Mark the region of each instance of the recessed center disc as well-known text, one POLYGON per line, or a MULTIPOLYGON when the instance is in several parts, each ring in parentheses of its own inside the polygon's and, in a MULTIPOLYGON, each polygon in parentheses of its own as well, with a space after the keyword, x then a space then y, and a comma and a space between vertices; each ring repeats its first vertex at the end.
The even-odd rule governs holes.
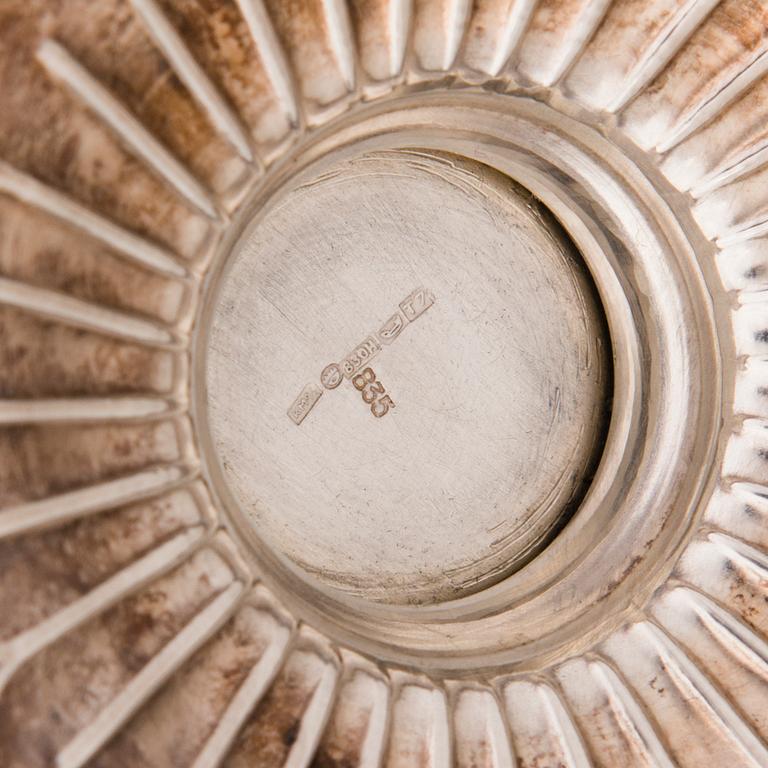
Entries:
POLYGON ((242 236, 223 275, 210 331, 206 368, 211 436, 226 485, 259 539, 319 580, 348 592, 389 603, 441 601, 472 593, 521 567, 543 547, 581 499, 601 453, 610 395, 610 352, 604 318, 591 279, 573 245, 541 206, 508 178, 480 164, 446 155, 400 150, 351 160, 288 194, 242 236))

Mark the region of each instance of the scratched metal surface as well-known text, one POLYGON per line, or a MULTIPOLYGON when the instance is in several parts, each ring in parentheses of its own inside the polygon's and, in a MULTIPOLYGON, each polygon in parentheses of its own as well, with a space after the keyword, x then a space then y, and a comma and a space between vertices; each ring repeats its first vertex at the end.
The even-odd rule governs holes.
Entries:
POLYGON ((756 0, 5 0, 0 6, 0 766, 14 768, 389 767, 768 766, 768 445, 767 174, 768 3, 756 0))
POLYGON ((592 285, 572 246, 537 215, 532 201, 519 196, 505 176, 447 157, 395 152, 349 161, 300 186, 261 218, 236 247, 232 264, 220 278, 205 360, 211 446, 223 469, 223 479, 251 524, 265 541, 320 578, 356 594, 393 602, 447 599, 480 589, 519 567, 541 547, 552 528, 577 505, 600 455, 609 382, 610 345, 592 285), (332 389, 322 385, 321 374, 328 364, 339 365, 343 382, 332 389), (307 385, 312 393, 299 413, 285 414, 307 385))

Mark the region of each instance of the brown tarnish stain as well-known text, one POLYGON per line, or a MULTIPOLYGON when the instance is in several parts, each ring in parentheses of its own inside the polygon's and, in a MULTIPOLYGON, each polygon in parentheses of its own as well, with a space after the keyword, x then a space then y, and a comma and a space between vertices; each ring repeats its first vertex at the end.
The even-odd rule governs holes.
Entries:
POLYGON ((374 80, 385 80, 391 76, 390 63, 393 41, 390 34, 389 7, 391 0, 349 0, 350 17, 354 32, 356 45, 363 70, 374 80))
POLYGON ((535 78, 543 73, 548 72, 547 66, 552 60, 560 61, 562 47, 580 22, 582 14, 589 9, 590 0, 540 0, 534 10, 517 54, 519 69, 535 78))
POLYGON ((610 596, 618 586, 620 584, 628 577, 643 560, 642 556, 634 556, 624 569, 620 577, 609 582, 605 589, 603 594, 599 600, 603 600, 610 596))
POLYGON ((237 182, 242 169, 233 149, 218 134, 207 117, 198 106, 148 35, 143 21, 124 0, 100 0, 95 4, 90 0, 67 0, 65 12, 47 20, 48 34, 61 42, 102 83, 165 145, 188 166, 199 179, 216 192, 222 193, 237 182))
POLYGON ((224 765, 228 768, 281 768, 298 735, 302 717, 310 701, 318 681, 316 674, 308 674, 305 659, 308 654, 301 651, 293 651, 269 691, 259 704, 240 733, 236 743, 224 765))
POLYGON ((266 143, 275 143, 287 133, 290 126, 275 95, 247 25, 234 0, 162 0, 161 4, 167 16, 179 31, 196 60, 219 90, 229 101, 234 110, 252 130, 257 140, 266 143))
POLYGON ((209 550, 203 550, 172 572, 62 638, 38 654, 19 670, 7 686, 0 701, 0 764, 5 768, 49 768, 53 763, 55 754, 80 730, 88 724, 124 687, 231 579, 231 571, 220 558, 209 550))
POLYGON ((557 42, 568 38, 568 32, 579 19, 580 15, 589 6, 589 0, 540 0, 535 9, 526 32, 526 37, 530 36, 535 37, 552 36, 558 39, 549 42, 547 47, 553 48, 557 42))
POLYGON ((449 36, 452 32, 452 8, 453 0, 414 0, 412 16, 412 29, 413 47, 420 65, 424 70, 438 71, 442 70, 445 64, 444 60, 449 36))
POLYGON ((738 157, 749 153, 750 148, 755 148, 768 137, 768 125, 761 116, 768 107, 768 78, 762 78, 726 109, 722 111, 709 123, 670 152, 669 157, 672 161, 685 159, 696 168, 698 178, 718 167, 726 167, 738 157))
POLYGON ((184 303, 186 290, 178 280, 169 279, 141 267, 81 232, 67 227, 52 217, 30 207, 0 196, 0 275, 45 288, 57 290, 81 299, 106 306, 132 311, 169 323, 176 321, 184 303))
POLYGON ((0 307, 0 397, 12 398, 57 397, 84 395, 102 396, 107 394, 154 393, 168 393, 173 384, 175 354, 108 338, 97 334, 60 325, 11 308, 0 307))
POLYGON ((59 529, 0 541, 0 642, 33 626, 83 595, 138 558, 184 528, 199 522, 200 516, 189 493, 180 491, 153 500, 120 508, 76 521, 59 529))
POLYGON ((671 671, 641 624, 631 626, 612 641, 613 650, 608 653, 620 666, 631 690, 637 694, 638 700, 648 711, 652 722, 663 723, 664 746, 675 764, 692 768, 703 764, 720 766, 741 765, 742 756, 730 736, 712 722, 712 711, 703 692, 695 693, 686 684, 677 682, 675 673, 671 671))
POLYGON ((592 763, 595 768, 613 768, 617 766, 646 765, 650 768, 649 764, 638 755, 636 748, 628 738, 625 730, 618 722, 607 697, 604 697, 600 705, 596 706, 586 713, 575 713, 577 724, 588 745, 591 749, 592 763))
POLYGON ((181 768, 190 766, 210 736, 232 698, 269 643, 269 629, 264 625, 273 619, 247 605, 176 673, 162 690, 105 749, 96 759, 89 764, 91 768, 181 768), (181 719, 178 715, 179 711, 185 713, 181 719))
POLYGON ((768 698, 768 680, 765 675, 760 674, 759 662, 746 660, 736 644, 727 639, 715 636, 708 628, 699 621, 694 627, 689 625, 680 638, 695 655, 696 661, 711 680, 717 680, 724 693, 735 702, 746 719, 764 740, 768 736, 768 710, 765 706, 765 702, 768 698))
POLYGON ((344 734, 335 732, 331 738, 324 738, 311 764, 312 768, 354 768, 359 765, 362 747, 367 730, 367 722, 356 728, 352 728, 344 734))
POLYGON ((473 0, 465 33, 458 60, 465 60, 468 65, 479 69, 489 65, 500 42, 507 20, 512 12, 515 0, 473 0))
POLYGON ((346 95, 347 91, 330 44, 328 29, 321 0, 265 0, 265 5, 268 9, 276 30, 290 58, 300 84, 301 92, 307 100, 320 106, 326 106, 346 95))
MULTIPOLYGON (((106 127, 60 84, 52 81, 34 57, 39 41, 52 32, 63 32, 57 26, 57 18, 71 11, 72 2, 39 0, 4 0, 0 12, 0 116, 0 158, 74 198, 110 219, 162 243, 188 257, 198 254, 209 234, 208 223, 162 180, 126 150, 106 127)), ((83 11, 71 17, 78 28, 89 28, 94 14, 99 15, 102 4, 83 3, 83 11)), ((165 105, 166 121, 170 118, 170 105, 165 105)), ((114 55, 120 59, 126 53, 115 50, 114 55)))
POLYGON ((548 751, 538 751, 530 757, 519 757, 518 764, 519 768, 570 768, 566 764, 556 752, 550 750, 548 751))
POLYGON ((515 744, 515 752, 518 762, 518 768, 570 768, 565 763, 562 751, 554 736, 546 733, 527 733, 523 736, 513 732, 515 744))
POLYGON ((0 430, 0 506, 8 506, 85 486, 164 462, 173 462, 181 457, 175 425, 170 420, 160 422, 136 425, 55 425, 20 427, 8 427, 0 430))
POLYGON ((361 746, 365 735, 364 729, 361 733, 353 731, 347 734, 350 743, 328 745, 323 742, 319 747, 311 764, 311 768, 356 768, 359 764, 361 746))
MULTIPOLYGON (((652 759, 642 739, 632 730, 627 728, 625 713, 615 707, 612 699, 590 673, 587 660, 578 658, 567 662, 558 676, 576 726, 590 754, 592 764, 597 768, 610 768, 627 765, 649 768, 653 767, 652 759)), ((645 716, 654 722, 649 712, 644 712, 645 716)))
MULTIPOLYGON (((725 74, 732 68, 742 69, 746 63, 745 56, 754 52, 758 47, 762 48, 768 36, 768 5, 760 0, 724 0, 715 9, 702 26, 697 29, 686 44, 647 90, 647 96, 655 95, 669 87, 680 85, 680 81, 695 74, 695 86, 688 91, 682 106, 698 100, 712 90, 715 80, 719 81, 730 79, 725 74)), ((675 103, 684 95, 680 94, 675 103)))
POLYGON ((673 758, 678 760, 682 766, 699 765, 710 756, 714 765, 736 765, 732 742, 719 732, 706 724, 711 714, 695 697, 689 697, 686 692, 680 690, 670 677, 666 664, 660 658, 657 662, 657 673, 646 683, 647 687, 638 691, 658 721, 668 723, 673 720, 686 724, 682 732, 666 729, 668 736, 667 746, 673 758))
POLYGON ((656 40, 664 27, 685 4, 685 0, 615 0, 610 5, 607 12, 592 39, 575 65, 567 82, 579 95, 588 96, 596 81, 609 81, 615 96, 621 90, 625 79, 637 65, 656 40))
POLYGON ((354 707, 350 706, 344 707, 343 703, 351 699, 348 689, 350 682, 346 682, 342 687, 337 698, 337 704, 324 733, 311 766, 315 768, 355 768, 359 763, 361 752, 370 722, 371 708, 364 706, 354 707))
POLYGON ((637 62, 654 42, 663 28, 684 5, 685 0, 657 0, 653 3, 646 0, 620 0, 612 3, 605 18, 599 28, 587 56, 598 57, 600 52, 608 54, 612 52, 626 57, 626 64, 622 71, 628 72, 637 62), (629 50, 624 46, 629 43, 629 50), (620 43, 616 36, 622 38, 620 43))
POLYGON ((632 125, 663 112, 667 126, 671 126, 714 94, 747 66, 757 51, 768 48, 768 3, 757 0, 724 0, 695 32, 664 70, 627 111, 626 118, 628 125, 632 125))
POLYGON ((724 575, 727 580, 728 598, 727 604, 742 618, 745 623, 761 634, 768 634, 768 580, 759 582, 757 586, 742 576, 739 569, 731 561, 727 561, 724 567, 724 575))
POLYGON ((567 662, 557 673, 563 693, 568 702, 569 710, 590 754, 592 763, 597 768, 614 768, 618 766, 640 766, 652 768, 642 744, 626 727, 623 714, 617 711, 607 693, 590 673, 587 659, 577 658, 567 662))
POLYGON ((396 686, 391 704, 389 732, 384 763, 385 768, 438 768, 433 754, 431 734, 436 726, 435 718, 441 716, 435 709, 432 697, 436 690, 430 680, 424 676, 414 679, 407 679, 396 686))
POLYGON ((540 681, 518 679, 504 686, 503 692, 510 728, 513 747, 519 766, 530 768, 553 768, 561 766, 566 767, 567 746, 563 743, 561 734, 551 726, 551 719, 547 711, 547 707, 539 694, 540 681))
POLYGON ((486 739, 484 738, 476 742, 470 743, 462 743, 460 739, 457 740, 456 748, 457 752, 456 762, 457 768, 496 768, 493 745, 486 739))

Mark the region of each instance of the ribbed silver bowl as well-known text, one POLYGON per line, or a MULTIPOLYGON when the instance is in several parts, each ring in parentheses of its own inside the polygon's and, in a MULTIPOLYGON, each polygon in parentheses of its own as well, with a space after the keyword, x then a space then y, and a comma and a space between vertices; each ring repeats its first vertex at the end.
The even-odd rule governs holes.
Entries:
POLYGON ((2 0, 0 17, 0 763, 4 768, 409 767, 768 766, 768 1, 737 0, 2 0))

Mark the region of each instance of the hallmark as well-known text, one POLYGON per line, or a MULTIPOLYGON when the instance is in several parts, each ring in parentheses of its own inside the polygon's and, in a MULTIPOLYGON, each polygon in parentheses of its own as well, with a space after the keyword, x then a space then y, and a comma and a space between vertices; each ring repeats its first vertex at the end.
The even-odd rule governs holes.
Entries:
POLYGON ((389 412, 390 408, 394 408, 395 404, 385 390, 384 386, 377 379, 375 372, 369 366, 352 379, 353 386, 359 391, 365 404, 370 406, 370 411, 375 417, 380 418, 389 412))
POLYGON ((321 373, 320 379, 323 386, 327 389, 334 389, 339 386, 343 379, 343 375, 338 364, 332 363, 325 367, 321 373))
POLYGON ((435 299, 432 293, 424 288, 418 288, 402 301, 399 305, 407 320, 411 322, 417 318, 434 304, 435 299))
POLYGON ((287 414, 297 426, 303 421, 323 394, 323 389, 315 384, 307 384, 288 410, 287 414))
POLYGON ((434 295, 427 288, 419 287, 410 293, 399 305, 399 309, 387 319, 380 328, 357 345, 340 363, 332 362, 325 366, 320 374, 321 387, 314 384, 307 384, 288 410, 288 415, 296 425, 301 424, 326 389, 331 390, 338 388, 344 378, 351 380, 356 389, 361 392, 364 402, 369 405, 374 416, 381 417, 395 405, 368 365, 382 350, 382 345, 390 345, 403 331, 410 324, 434 304, 435 300, 434 295))
POLYGON ((362 368, 377 355, 382 348, 375 336, 371 335, 358 345, 352 352, 347 355, 341 363, 341 368, 345 377, 350 379, 362 368))
POLYGON ((397 312, 389 318, 377 333, 379 340, 384 344, 391 344, 400 334, 405 327, 408 321, 401 312, 397 312))

